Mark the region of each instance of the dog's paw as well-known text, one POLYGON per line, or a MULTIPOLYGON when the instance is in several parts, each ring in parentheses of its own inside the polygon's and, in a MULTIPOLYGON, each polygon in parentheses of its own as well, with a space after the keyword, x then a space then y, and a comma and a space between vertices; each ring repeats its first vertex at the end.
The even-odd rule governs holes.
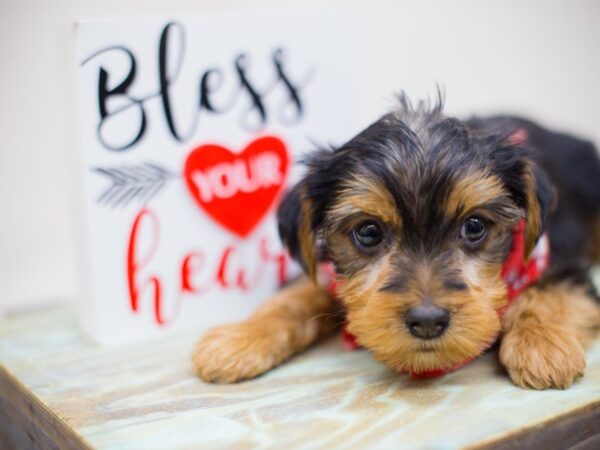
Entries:
POLYGON ((585 359, 584 350, 573 334, 562 328, 554 326, 525 328, 508 332, 502 340, 499 354, 501 363, 505 366, 512 381, 519 387, 537 389, 557 388, 564 389, 568 387, 579 377, 583 376, 585 365, 585 359))
POLYGON ((246 379, 253 378, 269 370, 278 364, 289 355, 290 351, 289 335, 285 331, 265 322, 252 322, 248 321, 216 327, 205 334, 197 344, 192 356, 192 361, 195 372, 205 381, 217 383, 234 383, 246 379))

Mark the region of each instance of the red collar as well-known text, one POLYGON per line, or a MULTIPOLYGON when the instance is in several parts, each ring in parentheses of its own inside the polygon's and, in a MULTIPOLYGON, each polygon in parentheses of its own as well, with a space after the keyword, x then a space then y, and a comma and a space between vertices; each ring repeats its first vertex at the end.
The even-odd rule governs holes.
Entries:
POLYGON ((519 294, 532 284, 539 280, 548 266, 550 254, 549 240, 546 232, 541 236, 533 250, 529 256, 528 260, 525 259, 525 221, 521 220, 513 233, 513 240, 511 250, 502 268, 501 277, 507 283, 508 297, 508 304, 497 312, 502 317, 506 309, 519 294))
MULTIPOLYGON (((527 260, 525 258, 525 221, 521 220, 513 232, 513 237, 511 249, 501 271, 501 277, 506 282, 508 303, 496 311, 501 320, 515 298, 528 287, 539 280, 549 263, 550 249, 547 234, 542 235, 527 260)), ((323 263, 321 271, 324 277, 323 283, 333 295, 337 295, 338 287, 333 264, 329 263, 323 263)), ((459 368, 470 362, 474 357, 446 370, 433 370, 409 373, 414 378, 434 378, 459 368)), ((344 326, 343 335, 344 347, 349 350, 353 350, 359 347, 355 337, 344 326)), ((485 352, 497 339, 497 335, 493 340, 481 353, 485 352)))

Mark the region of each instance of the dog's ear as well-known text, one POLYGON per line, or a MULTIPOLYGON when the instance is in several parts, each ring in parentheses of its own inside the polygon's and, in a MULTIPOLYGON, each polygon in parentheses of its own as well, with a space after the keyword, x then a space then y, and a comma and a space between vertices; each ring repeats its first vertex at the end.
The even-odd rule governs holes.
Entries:
POLYGON ((556 193, 544 171, 534 161, 530 160, 524 171, 525 190, 526 212, 525 249, 525 254, 527 258, 535 246, 539 237, 541 236, 545 229, 548 216, 555 207, 556 193))
POLYGON ((343 157, 343 150, 331 147, 317 149, 305 157, 302 161, 307 170, 304 176, 297 185, 287 192, 280 204, 277 214, 280 237, 294 259, 299 262, 312 280, 316 282, 316 273, 317 265, 323 257, 324 251, 324 245, 319 238, 324 225, 326 212, 336 196, 336 187, 348 174, 347 158, 343 157))
POLYGON ((524 142, 514 142, 512 135, 507 139, 502 141, 494 151, 492 157, 496 170, 500 175, 505 185, 510 192, 517 205, 524 210, 526 222, 525 237, 525 255, 527 259, 542 234, 545 228, 548 216, 555 206, 556 195, 554 189, 545 173, 537 164, 532 156, 531 150, 524 146, 524 142))
POLYGON ((299 262, 305 271, 314 282, 316 279, 316 267, 317 261, 315 240, 312 228, 312 205, 309 199, 306 198, 304 193, 305 189, 302 182, 300 182, 285 194, 278 209, 277 214, 278 226, 280 237, 287 248, 292 258, 299 262))

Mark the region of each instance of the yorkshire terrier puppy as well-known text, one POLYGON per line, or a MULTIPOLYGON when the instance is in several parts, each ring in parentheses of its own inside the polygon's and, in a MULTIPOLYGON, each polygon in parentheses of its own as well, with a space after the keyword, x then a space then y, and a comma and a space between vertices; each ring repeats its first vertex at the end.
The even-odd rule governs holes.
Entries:
POLYGON ((425 101, 415 107, 402 95, 397 109, 381 118, 340 148, 318 150, 307 159, 305 176, 284 196, 278 212, 280 234, 292 257, 298 260, 308 275, 280 291, 245 322, 217 327, 204 335, 192 356, 198 376, 210 382, 233 382, 259 376, 333 331, 340 308, 345 311, 347 329, 362 347, 393 369, 418 374, 447 372, 480 355, 499 337, 499 360, 516 386, 538 389, 568 387, 584 373, 584 349, 600 327, 600 308, 588 275, 591 264, 600 260, 600 160, 593 144, 568 135, 548 130, 528 121, 511 117, 480 118, 463 121, 444 116, 440 100, 434 106, 425 101), (325 261, 335 269, 336 293, 317 282, 319 268, 325 261), (527 271, 509 273, 514 262, 527 271), (531 257, 542 248, 546 253, 532 262, 531 257))

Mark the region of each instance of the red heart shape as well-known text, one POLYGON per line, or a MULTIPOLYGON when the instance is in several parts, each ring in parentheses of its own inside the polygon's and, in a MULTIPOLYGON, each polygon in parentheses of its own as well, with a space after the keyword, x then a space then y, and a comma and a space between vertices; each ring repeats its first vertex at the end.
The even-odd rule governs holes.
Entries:
POLYGON ((225 228, 241 237, 245 237, 262 221, 274 204, 284 185, 288 172, 289 159, 286 147, 282 140, 273 136, 259 138, 250 143, 240 154, 235 154, 225 147, 212 144, 197 147, 189 154, 184 166, 184 176, 188 189, 196 203, 210 216, 225 228))

